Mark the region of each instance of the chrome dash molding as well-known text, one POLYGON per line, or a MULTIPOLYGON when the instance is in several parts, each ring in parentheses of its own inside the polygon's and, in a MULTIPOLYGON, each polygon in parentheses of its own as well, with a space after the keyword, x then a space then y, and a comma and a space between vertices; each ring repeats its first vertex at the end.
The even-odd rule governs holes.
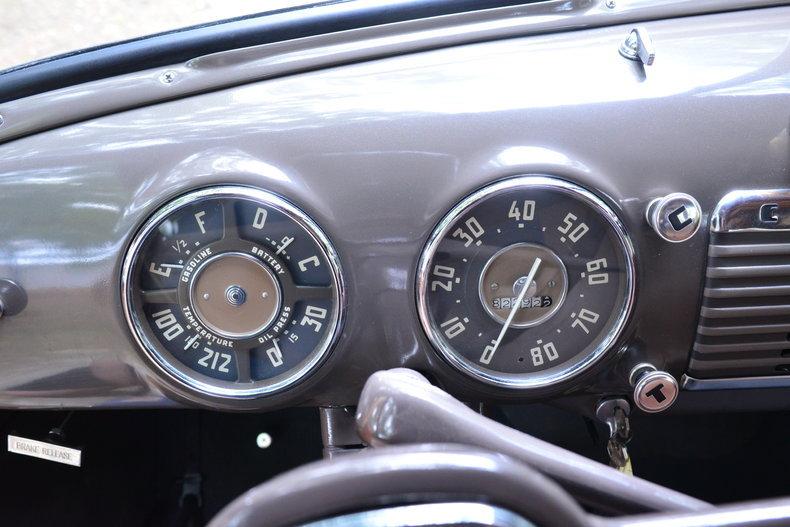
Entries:
MULTIPOLYGON (((242 84, 318 69, 453 46, 492 40, 680 17, 786 5, 786 0, 619 0, 550 0, 531 4, 473 11, 336 32, 209 54, 180 64, 112 77, 15 100, 0 105, 0 113, 6 121, 0 127, 0 143, 39 132, 109 114, 242 84)), ((319 8, 333 10, 332 4, 319 8)), ((293 16, 288 13, 276 16, 293 16)))
POLYGON ((790 230, 790 189, 765 189, 761 190, 740 190, 729 192, 720 200, 711 216, 710 225, 711 231, 716 233, 747 232, 786 231, 790 230))
POLYGON ((783 388, 790 388, 790 376, 773 376, 751 377, 722 378, 700 379, 692 377, 688 375, 683 375, 681 379, 681 389, 688 391, 707 391, 730 390, 783 388))
POLYGON ((704 526, 709 527, 768 526, 787 525, 790 518, 790 500, 786 498, 776 498, 766 500, 743 502, 734 504, 718 506, 708 511, 690 513, 650 514, 635 516, 628 516, 611 519, 607 518, 604 523, 598 525, 609 527, 661 527, 704 526))

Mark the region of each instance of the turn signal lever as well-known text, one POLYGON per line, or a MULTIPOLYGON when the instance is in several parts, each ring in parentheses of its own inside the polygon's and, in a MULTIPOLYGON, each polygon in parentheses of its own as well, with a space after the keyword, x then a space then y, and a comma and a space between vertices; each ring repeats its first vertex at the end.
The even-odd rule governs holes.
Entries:
POLYGON ((702 511, 713 507, 707 503, 636 477, 626 475, 612 468, 510 428, 482 416, 440 389, 432 385, 419 373, 406 369, 396 369, 374 373, 367 381, 358 404, 356 420, 359 435, 368 445, 375 446, 421 443, 453 443, 479 447, 515 458, 556 481, 578 500, 598 510, 618 514, 652 511, 702 511))

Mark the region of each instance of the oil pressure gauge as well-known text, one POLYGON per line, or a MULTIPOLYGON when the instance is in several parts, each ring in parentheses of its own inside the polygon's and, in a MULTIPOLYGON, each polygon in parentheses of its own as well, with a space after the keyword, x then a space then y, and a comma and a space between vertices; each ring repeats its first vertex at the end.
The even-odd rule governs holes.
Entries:
POLYGON ((337 336, 341 320, 343 291, 338 257, 326 236, 304 213, 283 198, 258 189, 225 186, 194 191, 166 205, 145 223, 131 244, 122 269, 122 303, 128 323, 138 344, 157 368, 173 380, 203 395, 228 398, 255 398, 281 391, 309 375, 325 358, 337 336))
POLYGON ((609 351, 621 336, 630 313, 635 293, 633 247, 617 215, 605 202, 587 189, 563 180, 541 176, 522 176, 498 182, 479 190, 459 203, 436 227, 419 261, 417 283, 417 304, 422 326, 433 345, 450 364, 479 381, 502 388, 532 390, 554 387, 584 372, 609 351))

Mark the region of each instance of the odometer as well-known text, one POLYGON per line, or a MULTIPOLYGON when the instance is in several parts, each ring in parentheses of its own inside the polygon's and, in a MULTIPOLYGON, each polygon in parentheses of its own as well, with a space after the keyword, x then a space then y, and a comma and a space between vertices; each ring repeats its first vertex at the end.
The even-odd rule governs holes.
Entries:
POLYGON ((449 363, 480 381, 503 388, 536 389, 554 386, 585 371, 611 349, 621 335, 629 315, 635 294, 633 247, 617 215, 601 198, 579 186, 560 179, 541 176, 522 176, 498 182, 477 191, 453 208, 435 229, 420 259, 417 282, 418 310, 424 329, 432 344, 449 363))
POLYGON ((255 188, 225 186, 194 191, 164 206, 144 224, 130 246, 122 271, 123 308, 136 341, 156 366, 170 378, 200 394, 226 398, 253 398, 275 393, 299 381, 315 369, 327 355, 337 335, 342 313, 342 283, 338 257, 326 236, 303 212, 281 197, 255 188))

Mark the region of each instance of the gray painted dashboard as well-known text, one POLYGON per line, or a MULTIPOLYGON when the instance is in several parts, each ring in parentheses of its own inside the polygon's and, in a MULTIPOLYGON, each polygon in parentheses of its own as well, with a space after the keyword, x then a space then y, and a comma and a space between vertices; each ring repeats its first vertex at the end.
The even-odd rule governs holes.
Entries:
POLYGON ((245 184, 281 194, 308 213, 327 233, 341 256, 348 296, 344 332, 329 359, 315 375, 288 392, 267 399, 263 407, 354 404, 367 376, 378 369, 404 366, 425 372, 462 399, 518 400, 465 379, 437 356, 423 334, 416 312, 414 289, 416 264, 427 237, 440 218, 462 197, 491 181, 518 174, 549 174, 577 182, 607 197, 624 220, 637 250, 637 300, 622 354, 613 353, 579 388, 582 397, 627 392, 627 373, 634 362, 649 361, 680 377, 686 370, 697 324, 707 245, 707 217, 721 197, 733 189, 787 187, 790 8, 780 7, 647 22, 657 50, 655 65, 644 68, 616 52, 630 25, 469 44, 291 75, 101 117, 0 144, 0 276, 16 280, 27 289, 30 304, 22 314, 0 320, 0 405, 7 407, 118 407, 165 406, 185 397, 160 382, 136 348, 121 313, 119 271, 127 245, 142 222, 165 202, 190 190, 216 184, 245 184), (686 244, 669 244, 656 237, 643 218, 649 200, 673 191, 692 193, 706 211, 701 231, 686 244))

